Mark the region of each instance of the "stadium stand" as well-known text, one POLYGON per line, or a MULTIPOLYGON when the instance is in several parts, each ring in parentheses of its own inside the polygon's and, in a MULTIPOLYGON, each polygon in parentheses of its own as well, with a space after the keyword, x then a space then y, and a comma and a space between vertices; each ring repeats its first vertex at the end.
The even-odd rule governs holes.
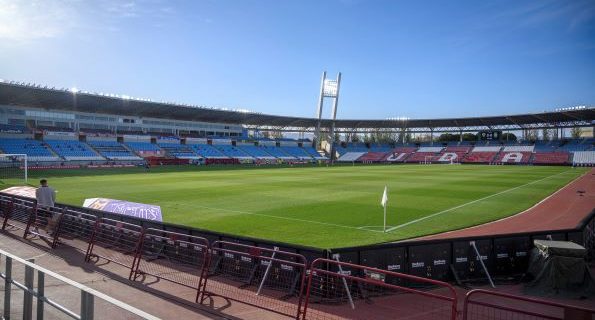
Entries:
POLYGON ((472 151, 465 156, 461 162, 466 163, 492 163, 500 151, 501 147, 499 146, 475 146, 472 151))
POLYGON ((121 144, 115 141, 88 141, 87 143, 96 151, 101 155, 106 158, 110 160, 142 160, 142 159, 127 149, 121 144))
POLYGON ((72 128, 64 127, 44 126, 38 126, 37 125, 36 130, 47 132, 74 132, 74 130, 72 128))
POLYGON ((365 154, 367 153, 365 152, 347 152, 339 157, 337 160, 337 161, 342 162, 351 162, 356 161, 365 154))
POLYGON ((573 165, 582 166, 591 166, 595 165, 595 151, 578 151, 573 153, 573 165))
POLYGON ((451 146, 447 146, 443 151, 438 157, 437 162, 451 163, 450 162, 456 163, 460 162, 471 149, 471 147, 467 146, 458 146, 455 145, 451 146))
POLYGON ((58 155, 66 160, 74 161, 79 160, 83 160, 98 161, 105 160, 105 158, 101 157, 86 144, 75 140, 46 140, 45 143, 58 155))
POLYGON ((201 157, 193 151, 191 147, 187 145, 183 145, 175 143, 158 143, 159 147, 164 150, 170 155, 179 159, 198 159, 201 157))
POLYGON ((499 153, 494 162, 499 163, 509 163, 526 164, 530 162, 532 154, 531 152, 506 152, 502 151, 504 152, 499 153))
POLYGON ((386 153, 391 151, 392 149, 392 147, 388 145, 378 144, 371 144, 369 150, 371 152, 379 152, 386 153))
POLYGON ((405 161, 407 163, 432 162, 438 161, 439 157, 438 155, 444 147, 420 147, 417 151, 408 157, 405 161))
POLYGON ((56 155, 42 142, 36 140, 18 139, 0 139, 0 148, 4 153, 15 154, 27 154, 28 160, 33 162, 38 161, 60 161, 61 159, 56 155))
POLYGON ((535 142, 534 147, 534 152, 542 152, 540 153, 547 152, 554 152, 558 147, 560 143, 559 141, 547 141, 539 140, 535 142))
POLYGON ((302 148, 295 146, 283 146, 279 147, 282 151, 289 155, 299 159, 312 159, 313 157, 312 155, 307 152, 304 148, 302 148))
POLYGON ((148 142, 126 142, 125 145, 129 147, 132 150, 136 152, 142 152, 151 151, 155 152, 162 151, 162 150, 158 145, 148 142))
POLYGON ((229 145, 216 145, 214 147, 227 156, 231 158, 244 159, 253 159, 253 157, 248 154, 240 149, 236 147, 229 145))
POLYGON ((329 159, 325 156, 322 156, 315 148, 311 147, 304 147, 303 149, 316 160, 327 160, 329 159))
POLYGON ((0 133, 9 133, 20 134, 25 133, 30 131, 29 129, 24 126, 11 125, 5 124, 0 124, 0 133))
POLYGON ((238 149, 240 149, 251 156, 258 159, 274 159, 276 158, 269 153, 264 149, 264 148, 256 146, 237 146, 238 149))
POLYGON ((383 160, 389 162, 404 162, 410 154, 411 155, 418 148, 412 147, 397 147, 390 152, 386 154, 383 160))
POLYGON ((385 157, 386 156, 386 152, 368 152, 358 159, 358 161, 360 161, 363 163, 367 163, 378 162, 382 161, 385 157))
POLYGON ((543 164, 562 165, 570 163, 570 154, 566 152, 534 152, 532 163, 535 164, 543 164))
POLYGON ((206 159, 227 159, 230 158, 221 152, 221 151, 214 147, 210 145, 202 144, 198 144, 196 145, 189 145, 192 149, 194 152, 203 157, 206 159))
POLYGON ((573 139, 571 140, 563 141, 561 145, 558 147, 557 151, 565 151, 570 152, 581 151, 585 151, 589 150, 593 147, 591 139, 573 139))
POLYGON ((509 163, 526 164, 530 162, 532 154, 534 147, 533 145, 515 145, 511 146, 505 146, 502 150, 498 155, 495 160, 496 163, 509 163))
POLYGON ((515 146, 505 146, 502 151, 505 152, 533 152, 534 150, 534 146, 532 145, 519 145, 515 146))
POLYGON ((336 151, 340 154, 338 155, 343 155, 349 152, 362 152, 364 153, 369 151, 367 147, 366 146, 362 144, 361 144, 352 143, 348 144, 344 147, 340 146, 336 146, 336 151))
POLYGON ((268 153, 273 156, 280 159, 288 160, 292 160, 296 159, 295 157, 285 153, 279 147, 273 146, 263 146, 262 148, 268 153))

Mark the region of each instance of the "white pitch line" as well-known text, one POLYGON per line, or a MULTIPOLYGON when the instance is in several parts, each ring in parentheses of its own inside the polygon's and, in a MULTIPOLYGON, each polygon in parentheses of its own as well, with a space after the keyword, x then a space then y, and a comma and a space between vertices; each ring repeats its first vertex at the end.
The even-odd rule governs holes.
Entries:
POLYGON ((302 222, 331 226, 346 228, 364 231, 377 232, 382 233, 382 231, 371 230, 363 229, 358 228, 360 227, 349 226, 331 223, 322 222, 303 219, 294 218, 278 216, 251 212, 236 210, 210 207, 197 205, 192 205, 204 208, 214 210, 219 210, 239 213, 266 217, 275 218, 286 220, 302 222))
POLYGON ((461 208, 471 204, 475 203, 497 196, 520 188, 537 183, 542 181, 568 172, 572 170, 567 170, 562 172, 537 180, 515 187, 478 199, 456 206, 433 214, 419 218, 397 226, 387 229, 387 232, 391 232, 398 229, 430 218, 461 208))
POLYGON ((349 226, 331 223, 322 222, 303 219, 294 218, 278 216, 258 213, 230 209, 211 207, 199 205, 185 205, 177 204, 178 206, 193 207, 199 207, 211 210, 225 211, 243 214, 253 215, 286 220, 293 221, 308 223, 337 227, 353 229, 354 230, 366 231, 370 232, 383 233, 382 231, 371 230, 365 229, 360 229, 359 227, 349 226))

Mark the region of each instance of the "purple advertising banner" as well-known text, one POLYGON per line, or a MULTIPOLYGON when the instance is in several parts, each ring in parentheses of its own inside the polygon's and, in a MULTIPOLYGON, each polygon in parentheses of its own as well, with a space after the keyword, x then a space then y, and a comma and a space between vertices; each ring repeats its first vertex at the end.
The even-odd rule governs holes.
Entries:
POLYGON ((89 208, 105 211, 113 213, 145 219, 155 221, 162 221, 162 215, 160 206, 151 205, 119 200, 104 198, 91 198, 85 200, 83 206, 89 208))

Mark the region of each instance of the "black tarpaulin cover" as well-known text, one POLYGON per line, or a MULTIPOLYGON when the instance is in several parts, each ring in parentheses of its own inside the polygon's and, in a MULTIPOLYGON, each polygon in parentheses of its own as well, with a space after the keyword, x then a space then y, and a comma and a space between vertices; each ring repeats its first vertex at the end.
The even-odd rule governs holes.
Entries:
POLYGON ((531 252, 528 274, 533 280, 526 287, 526 292, 533 295, 554 295, 572 298, 579 298, 588 297, 595 294, 595 283, 590 274, 585 258, 587 251, 584 247, 571 242, 561 241, 533 240, 535 247, 531 252))

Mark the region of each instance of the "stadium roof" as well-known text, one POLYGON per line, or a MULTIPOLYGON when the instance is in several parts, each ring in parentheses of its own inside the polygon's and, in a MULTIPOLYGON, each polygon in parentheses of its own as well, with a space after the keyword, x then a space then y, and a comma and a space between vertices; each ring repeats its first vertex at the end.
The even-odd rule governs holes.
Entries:
MULTIPOLYGON (((0 83, 0 104, 26 106, 54 110, 73 111, 143 117, 160 118, 244 125, 252 127, 301 128, 314 128, 317 122, 317 118, 292 117, 201 107, 131 98, 125 96, 107 95, 67 89, 56 89, 4 81, 0 83)), ((559 111, 516 115, 461 118, 427 119, 347 120, 342 119, 336 120, 336 128, 353 129, 417 128, 434 130, 479 129, 483 128, 496 129, 517 129, 527 127, 556 127, 589 126, 595 124, 595 107, 559 111)), ((330 127, 332 122, 330 119, 322 119, 321 127, 330 127)))

